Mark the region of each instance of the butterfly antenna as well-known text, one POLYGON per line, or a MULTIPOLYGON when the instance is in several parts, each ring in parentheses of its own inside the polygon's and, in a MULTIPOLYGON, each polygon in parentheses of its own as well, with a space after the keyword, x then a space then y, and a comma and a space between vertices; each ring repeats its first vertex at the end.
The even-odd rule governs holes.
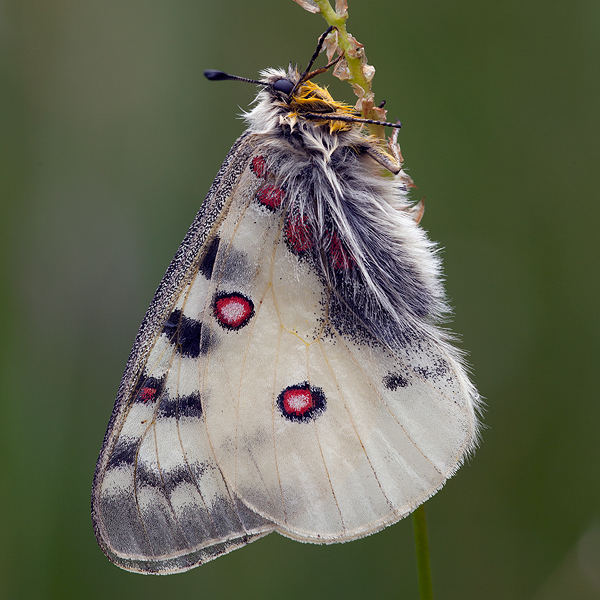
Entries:
POLYGON ((316 49, 308 64, 307 68, 302 74, 289 95, 290 98, 292 98, 301 84, 311 78, 319 74, 324 72, 343 58, 344 54, 342 54, 322 68, 318 69, 311 73, 310 70, 320 53, 322 49, 325 39, 331 31, 338 29, 331 25, 319 38, 316 49))
POLYGON ((271 87, 272 84, 238 76, 228 74, 222 71, 209 69, 204 71, 204 76, 208 79, 212 81, 233 80, 246 82, 264 86, 267 87, 271 87))
POLYGON ((335 65, 343 59, 345 55, 342 52, 338 57, 334 59, 326 65, 306 75, 302 81, 303 82, 308 80, 320 74, 326 72, 330 68, 335 65))
MULTIPOLYGON (((344 56, 343 53, 323 67, 311 72, 311 68, 321 52, 325 39, 330 32, 337 28, 331 25, 319 38, 316 50, 310 60, 306 69, 302 74, 297 82, 287 96, 291 100, 299 87, 304 82, 326 71, 341 60, 344 56)), ((309 119, 318 120, 343 121, 353 123, 362 123, 386 126, 398 129, 402 126, 399 120, 395 123, 342 115, 330 115, 310 113, 306 113, 304 116, 309 119)), ((274 84, 229 74, 222 71, 209 69, 204 71, 204 76, 208 79, 212 81, 233 80, 256 84, 266 87, 273 87, 274 84)), ((383 102, 380 107, 385 103, 383 102)))
POLYGON ((334 115, 310 113, 305 113, 303 116, 308 119, 319 120, 342 121, 352 123, 364 123, 385 126, 400 129, 402 124, 398 121, 395 123, 370 119, 355 117, 344 115, 334 115))
POLYGON ((329 26, 327 30, 321 35, 318 41, 316 49, 300 79, 300 81, 304 80, 304 79, 310 71, 311 68, 318 57, 322 49, 325 39, 330 32, 337 28, 333 26, 329 26))

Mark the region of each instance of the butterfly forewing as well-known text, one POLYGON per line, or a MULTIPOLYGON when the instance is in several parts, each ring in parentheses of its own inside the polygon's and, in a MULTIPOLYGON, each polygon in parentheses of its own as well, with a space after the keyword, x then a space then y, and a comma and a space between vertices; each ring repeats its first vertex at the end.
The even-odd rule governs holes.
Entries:
POLYGON ((143 572, 172 572, 184 570, 245 544, 272 530, 274 526, 252 512, 232 494, 214 457, 206 432, 200 374, 208 351, 215 342, 204 323, 213 306, 213 298, 209 297, 212 266, 220 242, 215 230, 222 215, 246 188, 239 186, 242 154, 237 148, 236 161, 225 165, 213 188, 212 202, 204 206, 204 219, 198 219, 186 237, 188 253, 179 252, 174 261, 179 263, 178 270, 171 266, 168 274, 179 273, 179 283, 165 309, 164 284, 159 289, 145 321, 158 320, 158 327, 141 328, 136 346, 140 355, 123 377, 131 384, 123 392, 121 409, 116 412, 108 432, 94 485, 93 512, 97 535, 106 552, 120 567, 143 572), (221 208, 215 201, 221 188, 221 208))

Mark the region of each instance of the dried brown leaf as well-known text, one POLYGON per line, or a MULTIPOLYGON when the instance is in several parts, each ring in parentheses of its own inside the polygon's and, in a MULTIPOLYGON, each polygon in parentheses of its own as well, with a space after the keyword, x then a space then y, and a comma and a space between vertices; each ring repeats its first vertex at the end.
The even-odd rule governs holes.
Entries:
POLYGON ((324 42, 324 46, 327 56, 328 62, 330 62, 333 58, 337 51, 338 54, 342 52, 338 44, 338 30, 332 30, 326 38, 324 42))
POLYGON ((374 76, 376 71, 374 67, 370 65, 366 64, 366 62, 362 65, 362 70, 366 80, 369 82, 371 82, 374 76))
POLYGON ((318 5, 312 0, 293 0, 297 3, 303 8, 309 12, 314 13, 320 13, 320 9, 318 5))
POLYGON ((336 0, 336 9, 335 7, 336 13, 340 16, 347 16, 348 12, 348 7, 347 0, 336 0))
POLYGON ((350 72, 346 61, 347 60, 343 59, 339 62, 338 62, 334 68, 333 73, 334 76, 343 81, 350 79, 350 72))

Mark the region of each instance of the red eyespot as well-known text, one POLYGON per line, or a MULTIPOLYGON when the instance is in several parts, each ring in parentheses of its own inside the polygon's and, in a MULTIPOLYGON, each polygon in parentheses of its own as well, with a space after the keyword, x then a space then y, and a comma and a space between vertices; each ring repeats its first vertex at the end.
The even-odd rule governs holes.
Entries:
POLYGON ((142 388, 139 394, 139 398, 142 402, 146 402, 154 399, 155 393, 156 395, 157 389, 155 388, 149 387, 146 387, 142 388))
POLYGON ((312 398, 312 395, 309 389, 293 389, 284 391, 283 398, 283 408, 286 413, 301 416, 314 407, 314 402, 312 398))
POLYGON ((313 246, 313 242, 307 216, 303 215, 301 218, 298 214, 288 219, 285 228, 285 233, 286 239, 291 249, 297 253, 302 253, 307 251, 313 246))
POLYGON ((353 256, 348 253, 336 232, 333 232, 331 239, 331 244, 329 252, 331 262, 334 268, 340 270, 346 270, 351 268, 356 262, 353 256))
POLYGON ((214 313, 217 320, 224 328, 232 330, 237 330, 245 326, 254 314, 254 307, 252 301, 241 294, 235 293, 217 295, 214 305, 214 313))
POLYGON ((255 175, 259 178, 266 178, 268 175, 268 173, 266 165, 266 161, 264 156, 257 156, 252 159, 250 168, 255 175))
POLYGON ((259 189, 256 196, 259 202, 268 208, 274 210, 280 207, 284 199, 285 193, 282 189, 268 183, 259 189))
POLYGON ((282 415, 289 420, 296 422, 307 422, 317 417, 325 410, 326 404, 326 400, 323 392, 321 388, 311 386, 307 381, 302 383, 285 388, 279 395, 277 399, 277 404, 282 415))

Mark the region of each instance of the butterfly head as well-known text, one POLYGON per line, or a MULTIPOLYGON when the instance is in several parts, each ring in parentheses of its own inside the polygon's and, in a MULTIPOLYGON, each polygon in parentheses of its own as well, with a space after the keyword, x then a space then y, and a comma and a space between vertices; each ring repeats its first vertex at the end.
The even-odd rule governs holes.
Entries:
POLYGON ((265 89, 259 96, 259 100, 267 101, 278 115, 280 125, 289 125, 292 129, 299 123, 308 122, 317 127, 327 127, 330 133, 349 131, 354 127, 353 120, 361 115, 350 105, 334 100, 326 88, 320 86, 300 74, 297 69, 290 67, 287 73, 280 69, 269 69, 262 72, 265 89))
POLYGON ((335 101, 326 89, 319 86, 310 81, 314 77, 325 72, 345 58, 343 52, 322 68, 310 71, 324 45, 326 38, 337 27, 331 26, 320 37, 316 49, 305 70, 301 73, 291 65, 287 73, 280 69, 269 69, 262 71, 263 80, 258 81, 228 74, 221 71, 207 70, 203 74, 210 80, 235 80, 258 84, 265 87, 257 96, 257 107, 246 115, 252 129, 273 130, 274 126, 289 126, 292 131, 296 125, 309 122, 319 130, 328 127, 330 134, 350 131, 362 123, 400 128, 401 124, 363 118, 357 110, 347 104, 335 101))

